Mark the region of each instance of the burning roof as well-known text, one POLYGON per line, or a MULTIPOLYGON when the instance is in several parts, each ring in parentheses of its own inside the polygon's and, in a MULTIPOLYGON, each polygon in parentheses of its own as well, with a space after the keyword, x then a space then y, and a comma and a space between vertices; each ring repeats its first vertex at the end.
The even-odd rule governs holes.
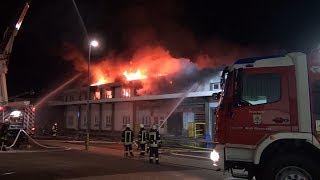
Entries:
MULTIPOLYGON (((193 82, 199 80, 199 72, 201 71, 196 64, 185 58, 178 58, 172 57, 168 50, 165 49, 160 46, 146 46, 139 49, 130 57, 125 58, 118 56, 114 56, 110 55, 101 59, 96 63, 91 63, 91 86, 96 86, 116 82, 121 82, 125 84, 130 82, 134 82, 140 87, 137 91, 137 94, 141 95, 159 91, 162 89, 173 88, 173 87, 179 91, 179 87, 184 87, 193 82)), ((87 62, 83 55, 78 51, 74 49, 70 49, 65 55, 66 59, 73 61, 76 69, 81 72, 87 72, 87 62)))

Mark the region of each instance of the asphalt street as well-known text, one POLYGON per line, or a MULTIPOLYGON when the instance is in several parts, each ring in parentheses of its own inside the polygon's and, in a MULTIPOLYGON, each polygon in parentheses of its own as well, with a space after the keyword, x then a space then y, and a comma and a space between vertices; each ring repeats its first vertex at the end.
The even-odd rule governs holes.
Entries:
POLYGON ((209 160, 189 157, 176 156, 166 152, 162 152, 160 159, 160 165, 154 164, 149 164, 147 157, 141 158, 137 156, 138 152, 135 152, 136 156, 132 158, 125 158, 121 149, 121 145, 117 144, 96 145, 91 144, 89 151, 85 151, 82 144, 67 143, 60 141, 41 141, 42 144, 67 147, 72 149, 62 151, 49 149, 46 151, 42 150, 38 152, 34 151, 30 152, 22 152, 0 153, 0 180, 11 179, 33 179, 44 179, 48 180, 55 179, 81 179, 85 180, 94 179, 156 179, 188 179, 192 180, 213 179, 232 179, 229 174, 224 174, 214 168, 209 160))

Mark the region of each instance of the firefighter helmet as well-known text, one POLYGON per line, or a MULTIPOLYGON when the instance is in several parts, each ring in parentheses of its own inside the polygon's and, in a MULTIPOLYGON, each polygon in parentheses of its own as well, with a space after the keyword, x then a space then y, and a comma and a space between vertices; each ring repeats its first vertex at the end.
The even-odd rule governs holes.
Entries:
POLYGON ((130 124, 126 124, 127 129, 128 128, 131 128, 130 124))
POLYGON ((142 124, 140 124, 140 128, 144 128, 144 125, 142 124))

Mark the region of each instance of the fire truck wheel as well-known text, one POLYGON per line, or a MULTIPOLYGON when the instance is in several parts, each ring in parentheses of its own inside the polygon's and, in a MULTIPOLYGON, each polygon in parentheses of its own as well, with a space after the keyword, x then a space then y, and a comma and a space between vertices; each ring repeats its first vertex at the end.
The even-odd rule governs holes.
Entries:
POLYGON ((311 158, 306 157, 302 155, 293 154, 290 154, 286 155, 281 155, 277 157, 266 163, 265 167, 263 168, 263 172, 261 178, 264 180, 272 180, 270 179, 278 180, 295 179, 300 180, 311 180, 320 179, 320 175, 318 171, 317 167, 311 160, 311 158))

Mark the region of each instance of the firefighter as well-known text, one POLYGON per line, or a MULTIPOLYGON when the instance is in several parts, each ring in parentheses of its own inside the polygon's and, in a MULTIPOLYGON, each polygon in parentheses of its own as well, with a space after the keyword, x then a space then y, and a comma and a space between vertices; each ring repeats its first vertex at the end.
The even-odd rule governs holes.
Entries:
POLYGON ((52 129, 53 137, 56 137, 57 135, 58 127, 57 123, 54 123, 53 127, 52 125, 52 129))
POLYGON ((9 119, 4 119, 6 120, 2 123, 0 131, 0 140, 1 146, 0 150, 2 151, 6 151, 6 146, 8 139, 8 130, 10 125, 9 123, 9 119))
POLYGON ((148 145, 150 149, 149 152, 149 163, 153 163, 154 156, 155 156, 156 162, 158 165, 159 163, 159 153, 158 151, 161 144, 160 134, 155 125, 153 125, 152 128, 147 136, 148 143, 149 143, 148 145))
POLYGON ((144 130, 144 125, 142 124, 140 124, 139 138, 138 138, 140 150, 140 155, 143 156, 145 155, 146 144, 147 142, 147 133, 145 129, 144 130))
POLYGON ((131 127, 129 123, 128 125, 127 123, 126 128, 122 133, 122 138, 121 138, 124 145, 125 155, 125 157, 126 155, 127 157, 130 150, 130 155, 133 156, 133 152, 132 145, 134 137, 134 135, 131 129, 130 129, 131 127))

